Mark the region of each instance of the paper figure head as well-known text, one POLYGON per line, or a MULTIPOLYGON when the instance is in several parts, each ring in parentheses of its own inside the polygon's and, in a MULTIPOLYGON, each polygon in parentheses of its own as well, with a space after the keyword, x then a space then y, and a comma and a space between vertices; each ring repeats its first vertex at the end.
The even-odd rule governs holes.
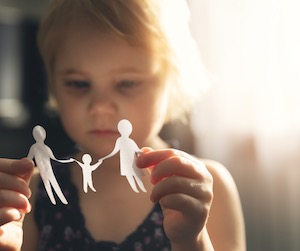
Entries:
POLYGON ((82 157, 82 161, 85 163, 91 163, 92 159, 90 155, 88 154, 84 154, 82 157))
POLYGON ((133 128, 131 122, 125 119, 123 119, 119 121, 118 126, 118 131, 119 131, 121 135, 130 137, 129 136, 132 132, 133 128))
POLYGON ((32 131, 33 136, 36 141, 44 141, 46 137, 46 133, 45 129, 41 126, 40 125, 36 125, 33 129, 33 133, 32 131))

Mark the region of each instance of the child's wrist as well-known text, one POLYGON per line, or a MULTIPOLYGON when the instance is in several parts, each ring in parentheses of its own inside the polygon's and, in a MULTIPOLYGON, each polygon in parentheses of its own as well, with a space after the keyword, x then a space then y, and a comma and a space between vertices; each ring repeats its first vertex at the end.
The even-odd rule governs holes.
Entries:
POLYGON ((191 240, 184 242, 171 242, 172 251, 187 251, 185 250, 194 251, 214 251, 214 249, 210 239, 206 228, 204 228, 201 232, 196 239, 191 240))

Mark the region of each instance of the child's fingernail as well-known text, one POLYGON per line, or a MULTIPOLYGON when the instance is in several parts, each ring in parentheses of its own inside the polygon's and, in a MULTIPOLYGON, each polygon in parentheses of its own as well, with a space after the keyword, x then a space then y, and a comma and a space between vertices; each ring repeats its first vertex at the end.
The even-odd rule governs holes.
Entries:
POLYGON ((23 162, 21 163, 25 166, 23 167, 30 168, 34 166, 34 165, 33 161, 29 159, 25 158, 24 158, 20 160, 23 162))
POLYGON ((136 158, 137 156, 136 161, 137 168, 138 167, 143 167, 143 162, 141 156, 144 154, 142 153, 136 153, 136 158))
POLYGON ((29 199, 31 197, 32 193, 31 189, 29 187, 28 189, 28 193, 27 191, 26 197, 29 199))
POLYGON ((138 158, 140 156, 144 153, 141 151, 136 151, 135 153, 138 158))
POLYGON ((23 215, 24 214, 31 212, 32 208, 31 204, 29 202, 28 201, 26 207, 27 208, 21 209, 21 218, 23 215))
POLYGON ((32 208, 31 204, 29 202, 27 207, 26 210, 27 213, 31 212, 32 208))
POLYGON ((22 215, 20 211, 14 208, 10 208, 12 209, 8 209, 8 213, 12 216, 13 220, 16 221, 20 220, 22 217, 22 215))

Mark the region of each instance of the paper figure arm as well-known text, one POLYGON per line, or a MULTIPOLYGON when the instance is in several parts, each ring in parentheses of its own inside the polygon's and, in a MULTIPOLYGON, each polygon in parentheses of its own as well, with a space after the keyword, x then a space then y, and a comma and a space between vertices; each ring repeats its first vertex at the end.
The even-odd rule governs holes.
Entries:
POLYGON ((91 166, 92 170, 94 170, 100 166, 102 164, 103 160, 104 159, 100 159, 96 162, 98 163, 96 163, 91 166))
POLYGON ((45 145, 44 146, 44 151, 46 151, 47 155, 50 159, 52 159, 56 161, 59 161, 54 155, 50 147, 49 147, 45 145))
POLYGON ((62 164, 63 163, 75 162, 80 165, 83 164, 79 161, 73 158, 68 159, 70 160, 63 160, 62 164))
POLYGON ((75 160, 71 158, 67 160, 62 160, 58 159, 54 156, 53 152, 50 147, 46 146, 44 147, 46 147, 45 150, 46 150, 49 157, 50 158, 58 162, 63 163, 69 163, 74 161, 75 160))
POLYGON ((120 149, 119 144, 119 139, 117 139, 115 146, 111 153, 104 157, 98 160, 99 162, 109 158, 113 156, 118 153, 120 149))
POLYGON ((128 143, 129 143, 127 147, 130 147, 132 151, 133 150, 136 154, 142 153, 142 152, 141 150, 133 139, 129 138, 128 141, 129 139, 128 143))
POLYGON ((71 158, 70 159, 64 160, 58 159, 54 159, 57 161, 61 163, 70 163, 76 161, 75 159, 71 158))
POLYGON ((34 154, 35 150, 34 151, 35 146, 33 146, 35 145, 31 146, 27 156, 28 159, 31 160, 34 158, 34 154))
MULTIPOLYGON (((65 160, 61 163, 75 162, 74 161, 79 165, 82 167, 84 167, 84 163, 81 162, 73 158, 68 159, 70 160, 65 160)), ((98 162, 93 165, 89 166, 93 169, 95 169, 102 163, 102 159, 99 159, 98 162)))

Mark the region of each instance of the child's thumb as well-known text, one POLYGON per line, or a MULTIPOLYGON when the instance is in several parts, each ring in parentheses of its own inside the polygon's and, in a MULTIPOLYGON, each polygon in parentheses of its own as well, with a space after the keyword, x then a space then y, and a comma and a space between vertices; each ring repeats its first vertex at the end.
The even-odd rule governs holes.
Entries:
POLYGON ((15 175, 22 178, 23 178, 28 184, 33 173, 34 168, 34 164, 33 161, 26 158, 24 158, 20 160, 13 160, 11 163, 11 167, 8 173, 15 175))
MULTIPOLYGON (((149 152, 153 151, 153 149, 149 147, 144 147, 140 149, 141 151, 141 153, 139 153, 139 156, 137 160, 137 166, 141 168, 145 168, 143 161, 143 154, 145 154, 149 152)), ((147 171, 151 174, 154 166, 146 166, 147 171)))

